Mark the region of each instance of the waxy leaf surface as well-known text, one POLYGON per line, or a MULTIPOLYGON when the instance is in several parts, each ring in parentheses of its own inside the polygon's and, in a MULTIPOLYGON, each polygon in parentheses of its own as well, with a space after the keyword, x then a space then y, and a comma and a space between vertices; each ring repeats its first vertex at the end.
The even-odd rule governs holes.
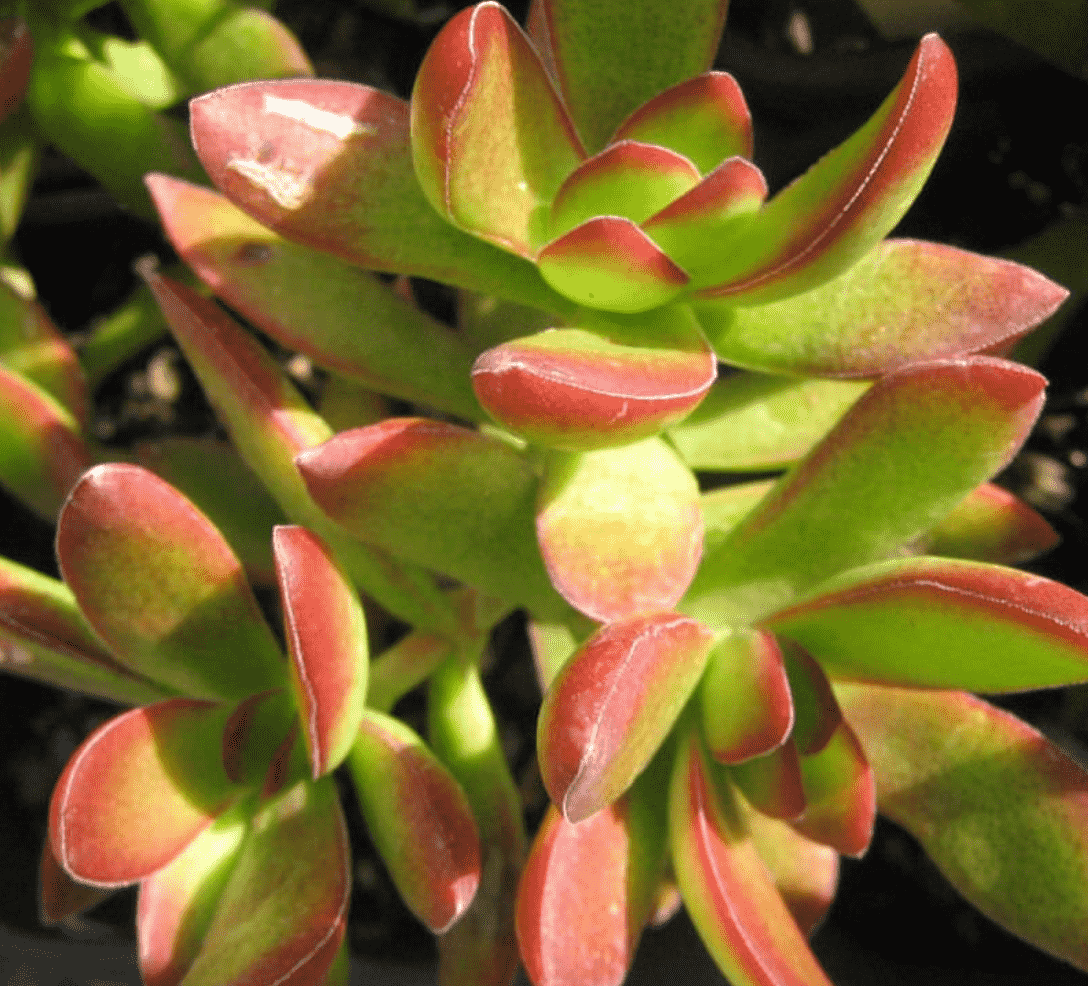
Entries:
POLYGON ((627 326, 556 329, 504 343, 480 355, 472 370, 472 383, 481 404, 499 422, 538 443, 558 449, 585 450, 629 443, 656 433, 684 417, 696 407, 713 382, 717 368, 713 354, 689 317, 679 309, 653 316, 651 338, 623 331, 627 326))
POLYGON ((349 763, 369 833, 405 903, 420 920, 438 935, 453 925, 472 901, 480 881, 481 851, 478 831, 468 800, 457 781, 411 729, 393 718, 368 709, 350 755, 349 763))
POLYGON ((622 122, 613 136, 611 141, 632 140, 666 147, 689 158, 703 174, 711 172, 725 159, 736 156, 751 158, 753 142, 751 116, 742 92, 734 77, 725 72, 710 71, 681 82, 658 94, 643 104, 622 122))
POLYGON ((921 361, 954 357, 990 349, 1014 340, 1051 315, 1069 292, 1032 269, 1010 261, 983 256, 943 245, 909 240, 889 240, 879 244, 838 277, 813 289, 772 303, 738 308, 730 304, 707 302, 695 308, 720 360, 761 371, 836 377, 875 377, 921 361))
POLYGON ((361 601, 326 544, 304 527, 278 525, 272 534, 295 695, 303 725, 303 732, 315 780, 340 764, 350 751, 362 718, 367 685, 368 651, 366 624, 361 601))
POLYGON ((546 235, 547 209, 564 179, 584 157, 580 142, 535 48, 506 10, 498 3, 484 2, 463 11, 446 24, 427 53, 418 73, 411 100, 411 138, 415 171, 424 193, 437 211, 459 227, 515 253, 529 258, 546 235))
POLYGON ((713 641, 710 632, 696 621, 667 612, 609 624, 588 640, 563 667, 545 695, 538 722, 538 748, 543 781, 551 797, 570 821, 579 822, 615 801, 647 765, 675 722, 702 674, 713 641))
POLYGON ((108 464, 89 470, 73 490, 58 521, 57 551, 60 568, 89 622, 125 665, 157 682, 200 698, 237 698, 282 681, 284 669, 278 646, 262 616, 238 560, 212 523, 175 489, 139 466, 108 464))
POLYGON ((600 622, 626 619, 639 613, 671 609, 685 592, 697 568, 704 540, 698 485, 692 473, 665 443, 655 438, 623 447, 580 454, 555 453, 548 462, 538 495, 536 530, 541 553, 553 586, 579 611, 600 622))
POLYGON ((389 395, 418 402, 471 419, 482 416, 467 381, 473 354, 450 330, 401 299, 377 279, 335 257, 286 240, 256 222, 217 192, 163 175, 152 175, 146 180, 173 246, 215 294, 287 348, 303 353, 320 365, 389 395))
POLYGON ((727 785, 716 784, 697 739, 689 734, 681 744, 672 780, 669 802, 673 865, 686 907, 708 950, 734 986, 831 986, 770 877, 747 830, 732 791, 727 785))
POLYGON ((772 634, 760 630, 729 636, 716 645, 711 653, 699 692, 703 726, 708 748, 715 759, 724 763, 737 763, 769 752, 785 740, 794 723, 794 707, 781 651, 772 634))
POLYGON ((707 552, 683 608, 705 620, 748 621, 762 617, 833 574, 889 556, 943 519, 966 495, 1005 465, 1023 442, 1041 407, 1045 380, 1025 367, 986 356, 924 364, 887 376, 865 393, 821 443, 789 473, 744 521, 712 551, 707 552))
POLYGON ((736 471, 773 469, 787 465, 800 458, 835 425, 868 387, 867 383, 850 381, 804 380, 742 372, 719 378, 699 406, 683 421, 669 428, 669 437, 687 463, 694 469, 736 471))
POLYGON ((536 480, 529 462, 509 445, 468 429, 420 418, 402 418, 344 432, 298 457, 298 466, 315 501, 335 520, 361 539, 421 565, 449 574, 496 596, 555 611, 558 600, 550 586, 536 547, 532 521, 536 480))
POLYGON ((1030 942, 1088 971, 1088 949, 1083 931, 1088 920, 1088 894, 1083 876, 1088 856, 1088 774, 1068 756, 1027 724, 971 695, 844 684, 836 687, 845 712, 875 769, 880 810, 919 839, 928 854, 963 895, 988 916, 1030 942))
POLYGON ((255 815, 207 931, 203 947, 185 979, 186 986, 239 986, 256 982, 295 986, 322 986, 344 937, 351 880, 348 834, 331 777, 317 782, 300 781, 266 804, 255 815))
POLYGON ((570 305, 544 285, 532 264, 456 228, 436 211, 424 195, 413 169, 408 104, 389 95, 354 83, 304 79, 239 84, 203 96, 190 103, 192 137, 197 154, 211 178, 224 194, 256 219, 290 239, 324 250, 367 268, 426 277, 555 311, 567 311, 570 305))
POLYGON ((957 72, 950 50, 936 34, 924 36, 899 85, 861 129, 768 202, 748 231, 741 248, 727 254, 720 269, 698 284, 708 297, 728 297, 733 303, 750 304, 770 301, 814 287, 840 273, 872 248, 896 225, 926 180, 950 128, 956 103, 957 72))
POLYGON ((100 885, 116 886, 139 881, 170 863, 229 803, 236 792, 222 766, 219 744, 229 709, 219 704, 187 699, 173 699, 118 715, 101 726, 76 750, 57 783, 52 796, 49 827, 52 850, 58 862, 76 879, 100 885))
POLYGON ((593 153, 603 146, 616 128, 638 107, 665 90, 706 70, 715 57, 726 14, 727 0, 695 0, 680 6, 659 0, 633 5, 612 0, 534 0, 529 16, 530 33, 548 61, 587 148, 593 153))
POLYGON ((766 626, 807 648, 833 676, 888 684, 997 692, 1046 687, 1088 679, 1088 598, 1057 582, 1014 569, 959 560, 924 557, 883 562, 848 572, 821 587, 814 595, 768 618, 766 626))

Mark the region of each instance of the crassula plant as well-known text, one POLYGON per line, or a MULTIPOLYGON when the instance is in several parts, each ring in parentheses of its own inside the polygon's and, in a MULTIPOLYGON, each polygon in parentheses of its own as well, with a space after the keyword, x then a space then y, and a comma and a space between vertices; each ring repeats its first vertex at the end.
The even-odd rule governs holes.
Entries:
POLYGON ((146 183, 176 251, 214 294, 273 339, 328 372, 315 409, 258 339, 213 300, 144 263, 140 270, 228 435, 231 448, 167 442, 132 454, 147 465, 99 464, 77 416, 48 405, 19 447, 48 491, 39 511, 59 510, 57 552, 63 583, 8 562, 0 586, 0 633, 22 672, 138 706, 103 725, 75 753, 56 788, 43 867, 46 914, 56 919, 95 901, 98 889, 139 882, 140 963, 149 984, 338 982, 348 883, 344 830, 330 773, 344 763, 374 842, 409 907, 439 935, 442 982, 509 984, 521 963, 536 986, 621 983, 643 928, 684 906, 730 982, 780 986, 828 982, 806 941, 834 896, 840 854, 864 854, 878 809, 911 830, 966 898, 1019 935, 1088 970, 1088 898, 1082 833, 1088 820, 1088 774, 1035 730, 975 696, 1088 681, 1088 597, 1012 567, 1053 545, 1043 518, 991 481, 1022 446, 1043 404, 1044 378, 997 354, 1055 310, 1066 291, 1029 268, 935 244, 886 238, 922 186, 953 121, 957 70, 938 36, 923 38, 897 87, 861 130, 773 196, 754 163, 750 118, 736 81, 711 66, 726 13, 724 1, 537 0, 524 33, 501 6, 486 2, 458 14, 433 41, 408 103, 362 85, 306 79, 228 86, 191 103, 193 146, 218 191, 156 173, 146 183), (531 844, 479 669, 490 629, 513 610, 525 611, 543 699, 536 733, 541 777, 553 804, 531 844), (440 322, 414 303, 410 281, 385 281, 359 268, 441 282, 456 290, 456 326, 440 322), (371 662, 361 597, 410 627, 371 662), (276 585, 286 647, 278 647, 243 574, 276 585), (417 685, 427 689, 426 741, 391 712, 417 685), (260 481, 260 494, 226 497, 205 474, 239 476, 242 462, 260 481), (721 486, 717 472, 782 475, 721 486), (391 416, 387 397, 411 404, 412 416, 391 416))

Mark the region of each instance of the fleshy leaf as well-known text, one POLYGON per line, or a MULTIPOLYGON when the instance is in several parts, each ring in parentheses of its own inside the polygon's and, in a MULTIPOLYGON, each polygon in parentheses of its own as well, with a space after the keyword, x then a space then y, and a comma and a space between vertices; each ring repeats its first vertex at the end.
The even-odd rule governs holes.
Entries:
POLYGON ((289 653, 292 663, 292 681, 315 780, 338 766, 349 753, 362 719, 367 684, 368 650, 366 623, 361 602, 327 545, 305 527, 279 525, 272 534, 289 653))
POLYGON ((777 481, 771 479, 742 482, 717 488, 703 494, 701 498, 705 532, 704 555, 716 551, 743 519, 754 510, 763 498, 774 488, 777 481))
POLYGON ((481 417, 469 385, 468 375, 473 355, 453 332, 398 297, 380 281, 337 258, 288 241, 264 227, 214 191, 162 175, 150 175, 146 182, 175 249, 219 297, 287 348, 307 355, 321 366, 350 377, 384 393, 470 418, 481 417))
POLYGON ((727 637, 716 645, 710 656, 699 694, 704 732, 708 748, 715 759, 724 763, 736 763, 767 753, 784 742, 794 723, 794 709, 782 654, 772 634, 759 630, 727 637))
POLYGON ((422 922, 438 935, 455 923, 472 901, 480 881, 480 840, 472 810, 460 785, 413 731, 398 720, 368 709, 348 760, 368 830, 405 903, 422 922))
POLYGON ((769 871, 779 892, 802 932, 809 936, 823 918, 831 904, 837 887, 839 870, 839 853, 830 847, 811 840, 797 832, 790 824, 772 818, 746 806, 742 800, 737 799, 735 803, 743 818, 760 857, 769 871))
POLYGON ((1069 292, 1032 269, 1007 260, 983 256, 943 245, 909 240, 890 240, 880 243, 844 273, 817 288, 768 304, 736 308, 731 303, 707 302, 695 308, 720 360, 761 371, 837 377, 875 377, 921 361, 956 357, 1010 343, 1052 314, 1069 292))
POLYGON ((537 552, 533 527, 533 507, 536 479, 529 461, 506 443, 465 428, 420 418, 401 418, 342 433, 298 457, 298 466, 315 501, 336 521, 364 541, 397 553, 400 557, 453 576, 491 594, 555 612, 558 602, 537 552))
POLYGON ((951 125, 957 94, 957 72, 950 50, 936 34, 924 36, 899 85, 863 127, 766 204, 737 250, 725 253, 720 270, 697 283, 708 297, 729 297, 733 303, 749 304, 766 302, 810 289, 837 275, 870 250, 897 224, 928 176, 951 125))
POLYGON ((529 18, 533 40, 547 58, 583 140, 591 153, 602 148, 615 129, 637 108, 665 90, 706 70, 715 58, 725 17, 728 0, 696 0, 680 5, 662 0, 635 5, 609 0, 534 0, 529 18))
POLYGON ((736 471, 773 469, 787 465, 800 458, 835 425, 868 387, 867 383, 850 381, 804 380, 741 372, 719 379, 702 402, 686 420, 669 428, 669 437, 687 463, 694 469, 736 471))
POLYGON ((678 296, 688 283, 688 275, 679 267, 637 226, 629 220, 618 216, 599 216, 584 223, 545 246, 538 255, 537 264, 543 278, 554 289, 580 305, 620 313, 637 313, 661 306, 678 296))
POLYGON ((264 805, 255 815, 206 934, 204 945, 184 980, 187 986, 238 986, 258 982, 292 986, 322 986, 344 937, 351 879, 347 831, 331 777, 314 783, 301 781, 264 805))
POLYGON ((1088 679, 1088 598, 1057 582, 1014 569, 958 560, 924 557, 889 561, 854 570, 825 584, 810 597, 770 617, 765 623, 781 636, 801 643, 836 677, 918 687, 968 688, 974 691, 1000 692, 1054 686, 1088 679))
POLYGON ((1088 971, 1088 947, 1084 934, 1088 913, 1085 880, 1085 832, 1088 828, 1088 774, 1068 756, 1027 724, 971 695, 842 684, 835 688, 875 770, 880 811, 918 837, 928 854, 963 895, 988 916, 1030 942, 1088 971))
POLYGON ((142 704, 167 698, 170 692, 134 673, 111 657, 88 625, 69 588, 59 581, 5 558, 0 558, 0 666, 5 671, 126 704, 142 704))
POLYGON ((637 225, 698 184, 700 180, 698 169, 684 156, 660 146, 629 139, 612 144, 584 162, 566 178, 552 202, 549 229, 549 237, 558 237, 595 216, 623 216, 637 225))
POLYGON ((820 665, 802 647, 783 641, 784 665, 793 702, 795 716, 791 737, 800 754, 807 755, 818 753, 826 747, 842 723, 842 715, 828 679, 820 665))
POLYGON ((453 651, 455 644, 449 638, 416 630, 374 659, 370 667, 367 694, 367 705, 378 711, 388 713, 402 696, 425 681, 430 675, 453 651))
POLYGON ((978 487, 939 524, 924 536, 920 545, 922 553, 1009 565, 1021 564, 1055 547, 1060 538, 1044 517, 1010 492, 990 482, 978 487))
POLYGON ((26 24, 21 18, 13 17, 0 21, 0 120, 5 119, 20 103, 25 92, 30 73, 33 56, 33 43, 26 24))
POLYGON ((689 158, 703 174, 711 173, 722 161, 735 156, 751 158, 753 142, 751 116, 742 92, 734 77, 726 72, 710 71, 677 84, 651 98, 622 122, 613 136, 611 141, 634 140, 666 147, 689 158))
POLYGON ((264 620, 238 560, 212 523, 171 486, 141 467, 118 463, 94 467, 75 486, 58 520, 57 551, 60 568, 89 622, 125 665, 154 680, 194 696, 209 698, 239 698, 253 691, 278 685, 285 671, 275 639, 264 620))
POLYGON ((555 453, 549 460, 539 489, 536 528, 541 554, 553 586, 574 607, 600 623, 625 619, 643 612, 671 609, 685 592, 697 568, 704 540, 698 485, 693 474, 662 440, 654 438, 619 448, 579 454, 555 453))
POLYGON ((839 725, 829 742, 817 753, 801 757, 801 773, 806 802, 804 814, 793 822, 797 830, 809 838, 828 845, 845 855, 856 857, 863 855, 871 841, 876 813, 876 793, 873 772, 852 729, 844 720, 839 725))
POLYGON ((255 472, 290 519, 311 528, 331 545, 355 582, 386 609, 414 625, 442 626, 448 619, 444 600, 426 575, 402 567, 387 557, 366 548, 333 524, 312 500, 294 462, 295 454, 330 437, 332 429, 313 409, 264 348, 214 302, 144 265, 140 269, 166 316, 173 333, 244 462, 255 472))
POLYGON ((889 556, 945 518, 968 493, 1003 467, 1023 442, 1041 407, 1045 380, 1025 367, 986 356, 924 364, 885 377, 864 394, 830 433, 795 467, 735 530, 705 555, 684 609, 709 621, 759 619, 833 574, 889 556))
POLYGON ((235 791, 222 767, 219 744, 229 709, 220 704, 186 699, 173 699, 118 715, 101 726, 75 751, 54 789, 50 809, 50 839, 55 858, 75 879, 103 886, 116 886, 141 880, 174 860, 227 805, 235 791))
POLYGON ((424 193, 437 211, 459 227, 515 253, 529 258, 546 235, 547 209, 564 179, 585 156, 573 127, 532 44, 502 6, 486 1, 463 11, 447 23, 430 48, 417 75, 411 103, 411 133, 414 169, 424 193))
POLYGON ((240 84, 204 95, 190 103, 193 144, 209 176, 225 195, 259 221, 290 239, 334 254, 369 269, 421 276, 558 312, 569 311, 570 305, 544 285, 532 264, 458 229, 437 213, 422 192, 413 170, 408 104, 384 93, 353 83, 324 80, 283 80, 240 84))
POLYGON ((796 746, 790 738, 769 752, 730 766, 726 774, 737 786, 751 804, 761 812, 773 818, 791 820, 798 818, 805 810, 806 802, 799 756, 796 746))
POLYGON ((673 865, 688 913, 717 964, 735 986, 831 986, 772 881, 745 826, 730 786, 715 782, 693 730, 681 744, 669 795, 673 865))
POLYGON ((713 382, 717 368, 713 355, 687 313, 676 307, 653 315, 645 333, 625 332, 626 326, 554 329, 499 345, 479 356, 473 368, 472 383, 480 402, 497 421, 543 445, 577 451, 628 443, 653 434, 684 417, 696 407, 713 382))
POLYGON ((571 822, 579 822, 615 801, 644 769, 665 738, 701 677, 713 640, 710 631, 696 621, 666 612, 610 624, 591 637, 566 663, 544 697, 538 722, 538 748, 543 781, 553 801, 571 822))
POLYGON ((569 821, 552 805, 533 843, 518 890, 516 922, 521 957, 533 986, 619 986, 626 976, 643 929, 653 913, 664 860, 665 825, 653 817, 658 812, 630 794, 577 825, 569 821))
POLYGON ((221 757, 227 775, 234 783, 260 787, 268 782, 275 788, 276 777, 285 767, 284 761, 289 755, 298 738, 298 708, 284 688, 252 694, 234 706, 224 728, 221 746, 221 757))
POLYGON ((42 518, 52 522, 68 493, 82 472, 91 465, 92 458, 78 423, 67 409, 41 387, 17 373, 0 365, 0 482, 42 518))
POLYGON ((57 861, 47 837, 44 844, 39 869, 39 919, 43 924, 51 926, 91 908, 113 895, 112 889, 86 884, 75 880, 57 861))
POLYGON ((140 974, 145 986, 179 986, 199 953, 222 892, 237 860, 238 851, 247 831, 248 816, 236 808, 217 820, 197 837, 174 861, 140 883, 136 918, 140 974))

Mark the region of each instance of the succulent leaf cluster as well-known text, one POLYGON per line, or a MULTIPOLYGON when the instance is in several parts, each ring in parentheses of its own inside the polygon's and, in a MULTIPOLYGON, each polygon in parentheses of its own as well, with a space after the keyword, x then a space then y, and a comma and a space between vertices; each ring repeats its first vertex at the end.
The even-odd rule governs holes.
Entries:
MULTIPOLYGON (((171 243, 207 291, 142 263, 141 274, 231 443, 164 442, 119 464, 86 437, 86 392, 75 355, 32 302, 10 295, 25 332, 0 341, 0 420, 6 435, 0 480, 57 525, 58 581, 5 560, 0 568, 0 636, 18 672, 135 706, 105 723, 75 752, 54 792, 42 881, 45 915, 57 921, 123 884, 139 883, 140 963, 149 985, 345 982, 349 847, 332 771, 345 766, 372 838, 406 904, 439 938, 444 984, 509 984, 521 963, 536 986, 622 983, 643 929, 685 906, 722 972, 738 984, 826 984, 807 941, 835 894, 839 856, 865 853, 878 809, 910 829, 967 899, 1024 938, 1088 970, 1082 835, 1088 809, 1088 774, 1036 731, 976 696, 1088 681, 1088 597, 1013 567, 1054 545, 1047 521, 992 481, 1022 446, 1043 405, 1045 379, 999 354, 1059 307, 1067 292, 1028 267, 928 242, 887 238, 922 187, 953 121, 957 69, 938 36, 923 37, 898 85, 859 131, 774 195, 753 161, 752 121, 735 79, 711 68, 726 15, 725 0, 533 0, 526 32, 495 2, 457 14, 429 48, 409 102, 359 84, 302 78, 232 84, 191 102, 192 145, 215 190, 155 164, 145 183, 171 243), (543 696, 536 734, 540 776, 553 804, 530 844, 480 668, 492 627, 523 609, 543 696), (206 292, 329 375, 315 407, 263 345, 206 292), (445 325, 414 302, 413 276, 457 289, 457 325, 445 325), (371 661, 363 599, 410 628, 371 661), (428 695, 426 739, 393 714, 399 698, 421 685, 428 695), (275 586, 285 646, 265 622, 248 580, 275 586), (777 474, 716 487, 716 473, 777 474)), ((169 3, 134 4, 150 47, 192 91, 208 83, 199 59, 181 69, 169 3)), ((28 77, 26 32, 15 26, 0 80, 14 102, 28 77)))

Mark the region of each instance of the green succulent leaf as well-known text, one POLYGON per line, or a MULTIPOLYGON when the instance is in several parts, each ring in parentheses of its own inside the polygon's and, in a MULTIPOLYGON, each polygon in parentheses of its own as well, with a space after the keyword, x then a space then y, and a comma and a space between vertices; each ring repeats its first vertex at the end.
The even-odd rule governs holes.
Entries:
POLYGON ((214 191, 161 175, 148 176, 148 186, 174 248, 216 295, 287 348, 305 354, 321 366, 391 396, 424 404, 471 420, 483 417, 469 385, 469 374, 474 354, 455 333, 402 299, 380 281, 333 256, 288 241, 264 227, 214 191))
POLYGON ((886 684, 999 692, 1054 686, 1088 679, 1088 598, 1059 583, 1013 569, 967 561, 924 557, 887 561, 847 572, 824 584, 810 596, 767 618, 766 625, 779 635, 802 644, 833 676, 886 684))
POLYGON ((641 612, 671 609, 684 594, 697 568, 704 539, 698 486, 695 477, 664 441, 653 438, 619 448, 579 454, 554 453, 548 460, 537 498, 536 531, 541 554, 552 584, 571 605, 594 620, 605 622, 624 619, 641 612))
POLYGON ((927 852, 961 893, 980 910, 1022 938, 1088 971, 1088 950, 1083 932, 1088 916, 1088 899, 1084 879, 1088 774, 1050 741, 1015 717, 965 693, 923 691, 837 683, 838 696, 875 769, 880 811, 918 837, 927 852))
POLYGON ((742 482, 717 488, 703 494, 701 498, 705 532, 704 541, 704 556, 716 551, 743 519, 754 510, 759 503, 776 485, 776 480, 770 479, 742 482))
POLYGON ((502 6, 487 1, 463 11, 446 24, 427 53, 416 80, 411 103, 411 138, 416 177, 432 206, 455 225, 506 250, 530 258, 546 237, 548 207, 563 181, 585 156, 578 137, 534 47, 502 6))
POLYGON ((538 749, 542 778, 548 793, 567 819, 577 824, 616 800, 642 772, 662 744, 701 678, 713 641, 710 631, 694 620, 670 613, 655 613, 608 624, 588 640, 565 664, 545 694, 538 722, 538 749))
POLYGON ((670 788, 669 811, 673 866, 687 910, 714 960, 735 986, 831 986, 766 869, 730 786, 713 777, 695 730, 689 730, 681 742, 670 788))
POLYGON ((766 372, 838 377, 875 377, 921 361, 954 357, 990 349, 1016 339, 1052 314, 1069 293, 1065 289, 1025 266, 937 244, 907 240, 883 241, 839 276, 811 290, 769 304, 735 308, 731 299, 696 304, 695 310, 719 358, 728 363, 766 372))
POLYGON ((728 5, 727 0, 695 0, 682 5, 656 0, 635 5, 608 0, 534 0, 529 15, 529 34, 546 59, 587 148, 592 153, 602 148, 616 128, 637 108, 670 87, 706 71, 716 55, 728 5))
POLYGON ((25 205, 38 171, 38 165, 42 148, 42 139, 27 110, 23 109, 0 124, 0 243, 7 244, 12 238, 21 219, 25 205))
POLYGON ((690 467, 701 470, 760 471, 787 466, 807 453, 815 443, 822 439, 869 387, 866 382, 798 379, 744 372, 721 377, 711 388, 702 402, 686 419, 668 429, 668 437, 690 467))
POLYGON ((949 130, 956 104, 957 74, 953 57, 941 39, 932 33, 923 38, 899 85, 861 129, 768 202, 736 248, 721 254, 722 263, 716 272, 701 275, 696 284, 706 297, 729 298, 732 304, 753 304, 771 301, 813 288, 839 274, 865 254, 896 225, 926 180, 949 130))
POLYGON ((278 983, 282 986, 322 986, 338 952, 345 932, 351 880, 349 838, 331 777, 314 783, 302 780, 259 808, 253 819, 204 938, 203 946, 185 978, 186 986, 236 986, 256 982, 278 983))
POLYGON ((413 171, 408 105, 394 97, 357 84, 320 80, 280 80, 236 85, 200 97, 190 104, 192 136, 196 152, 215 185, 232 201, 263 224, 289 238, 367 268, 426 277, 555 312, 571 312, 573 306, 543 283, 533 264, 456 228, 431 207, 413 171), (255 145, 268 149, 268 154, 253 155, 255 145))
POLYGON ((489 594, 548 613, 562 612, 565 608, 549 582, 537 550, 533 522, 537 480, 530 461, 507 443, 465 428, 420 418, 393 418, 372 426, 346 431, 297 457, 298 466, 312 497, 330 517, 363 541, 396 553, 399 557, 454 577, 489 594))
POLYGON ((367 709, 348 761, 369 832, 405 903, 422 922, 438 935, 454 924, 472 902, 480 882, 481 844, 472 810, 460 785, 415 732, 395 718, 367 709))
POLYGON ((58 520, 57 551, 61 571, 89 622, 121 662, 138 673, 194 697, 238 699, 252 692, 279 685, 286 671, 276 641, 264 620, 236 556, 209 520, 167 483, 140 467, 113 463, 89 470, 74 488, 58 520))
POLYGON ((709 623, 746 624, 763 617, 838 572, 890 556, 942 520, 969 493, 1005 465, 1024 440, 1042 405, 1044 379, 1031 370, 1002 360, 982 356, 923 364, 885 377, 864 394, 825 439, 813 448, 733 531, 706 554, 683 608, 709 623))
POLYGON ((693 162, 702 174, 707 174, 728 158, 736 156, 751 158, 753 142, 751 116, 742 92, 734 77, 725 72, 710 71, 681 82, 658 94, 642 105, 620 124, 612 138, 612 142, 631 140, 662 146, 681 154, 693 162))
POLYGON ((717 770, 719 775, 734 784, 754 808, 769 817, 793 822, 802 815, 806 806, 800 756, 791 737, 767 753, 717 770))
POLYGON ((220 749, 229 708, 221 704, 187 699, 171 699, 115 716, 90 735, 71 757, 52 794, 49 825, 52 853, 70 875, 85 882, 105 886, 117 886, 138 881, 170 864, 239 794, 224 771, 220 749))

